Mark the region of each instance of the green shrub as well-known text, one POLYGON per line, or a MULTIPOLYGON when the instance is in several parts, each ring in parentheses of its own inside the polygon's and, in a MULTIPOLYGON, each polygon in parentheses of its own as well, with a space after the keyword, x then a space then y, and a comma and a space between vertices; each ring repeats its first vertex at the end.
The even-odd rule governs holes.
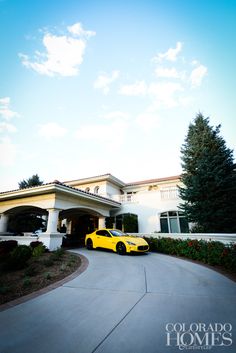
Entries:
POLYGON ((66 265, 64 264, 63 263, 60 267, 60 271, 63 272, 66 270, 66 265))
POLYGON ((8 254, 17 247, 18 243, 16 240, 8 240, 6 241, 1 241, 0 244, 0 255, 1 257, 8 254))
POLYGON ((49 267, 53 265, 54 263, 53 258, 51 255, 49 258, 43 261, 43 264, 47 267, 49 267))
POLYGON ((55 260, 59 259, 64 256, 65 252, 66 251, 62 248, 58 248, 58 249, 52 252, 52 256, 53 260, 55 260))
POLYGON ((69 262, 74 263, 76 262, 76 260, 74 256, 75 255, 70 255, 69 258, 69 262))
POLYGON ((33 248, 32 255, 34 257, 39 257, 44 253, 45 253, 46 248, 42 243, 37 246, 33 248))
POLYGON ((19 245, 11 252, 9 257, 6 263, 6 265, 5 269, 10 270, 16 270, 24 268, 26 265, 28 260, 30 259, 32 252, 31 248, 25 245, 19 245))
POLYGON ((159 237, 157 238, 145 238, 149 245, 151 251, 172 255, 183 256, 195 260, 197 260, 210 265, 218 265, 222 266, 228 270, 236 272, 236 244, 224 245, 223 243, 216 241, 211 241, 187 239, 175 239, 170 237, 164 238, 159 237))
POLYGON ((29 287, 31 285, 31 281, 29 277, 25 277, 23 281, 23 286, 25 287, 29 287))
POLYGON ((36 265, 30 265, 25 271, 24 275, 27 277, 31 277, 36 275, 38 271, 37 270, 35 266, 36 265))
POLYGON ((46 272, 45 274, 44 272, 44 277, 46 280, 50 280, 52 277, 51 273, 50 272, 46 272))
POLYGON ((2 295, 6 294, 10 291, 10 287, 2 284, 0 284, 0 295, 2 295))
POLYGON ((30 247, 33 249, 40 245, 42 245, 44 244, 40 241, 33 241, 30 243, 30 247))

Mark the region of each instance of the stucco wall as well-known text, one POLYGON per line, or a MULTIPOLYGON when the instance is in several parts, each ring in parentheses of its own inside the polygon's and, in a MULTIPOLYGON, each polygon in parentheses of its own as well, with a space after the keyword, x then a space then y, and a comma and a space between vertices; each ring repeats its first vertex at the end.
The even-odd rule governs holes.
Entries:
POLYGON ((178 210, 178 206, 181 200, 177 199, 173 199, 165 200, 161 199, 161 195, 160 190, 150 191, 142 190, 144 191, 137 192, 134 197, 134 202, 124 202, 119 210, 114 212, 113 214, 116 215, 124 213, 133 213, 138 215, 139 228, 139 232, 144 232, 148 233, 151 232, 160 231, 160 213, 167 211, 174 210, 178 210))

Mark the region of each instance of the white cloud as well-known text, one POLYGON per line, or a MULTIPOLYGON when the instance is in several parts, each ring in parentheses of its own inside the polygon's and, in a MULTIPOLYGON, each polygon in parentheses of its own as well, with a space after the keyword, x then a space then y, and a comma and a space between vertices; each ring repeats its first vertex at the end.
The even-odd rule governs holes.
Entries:
POLYGON ((194 98, 190 96, 182 96, 184 97, 179 97, 179 102, 180 106, 185 107, 189 107, 192 103, 193 105, 194 99, 194 98))
POLYGON ((70 26, 67 27, 68 31, 72 34, 76 36, 79 36, 89 38, 96 35, 96 32, 94 31, 90 31, 84 30, 81 23, 75 23, 74 25, 70 26))
POLYGON ((111 120, 118 119, 122 119, 126 120, 130 118, 130 115, 128 113, 120 111, 111 111, 113 112, 106 113, 103 117, 106 119, 111 120))
POLYGON ((5 98, 0 98, 0 105, 7 106, 10 104, 10 97, 3 97, 5 98))
POLYGON ((124 139, 128 126, 127 122, 120 120, 116 120, 109 124, 94 124, 82 126, 81 128, 76 131, 75 135, 78 139, 83 140, 95 141, 102 142, 103 144, 107 143, 111 144, 111 149, 113 144, 114 146, 112 147, 116 148, 121 145, 124 139))
POLYGON ((0 157, 0 165, 5 166, 12 166, 14 163, 16 159, 17 154, 17 150, 16 145, 7 137, 5 137, 0 139, 0 152, 1 150, 0 157))
POLYGON ((203 65, 199 65, 198 67, 192 70, 190 77, 190 79, 192 87, 196 87, 201 85, 203 79, 206 75, 208 70, 206 69, 208 68, 203 65))
POLYGON ((130 85, 126 85, 122 86, 119 92, 121 94, 131 96, 143 96, 145 95, 150 97, 153 101, 152 107, 154 107, 153 111, 157 109, 157 107, 161 107, 171 108, 179 105, 178 100, 175 96, 176 93, 184 90, 183 86, 179 83, 175 82, 170 82, 166 81, 162 82, 155 82, 148 84, 143 81, 141 81, 130 85))
POLYGON ((19 113, 15 112, 14 111, 10 109, 10 97, 5 97, 0 99, 0 115, 3 119, 8 120, 9 120, 15 117, 19 117, 20 116, 19 113))
POLYGON ((169 78, 182 79, 182 81, 185 77, 185 72, 178 72, 176 68, 172 67, 173 68, 167 68, 160 66, 156 68, 155 72, 157 77, 164 78, 169 78))
POLYGON ((0 125, 0 132, 6 132, 13 133, 17 131, 16 127, 13 125, 9 123, 3 122, 1 122, 0 125))
POLYGON ((173 82, 162 82, 158 83, 154 83, 150 84, 148 92, 154 99, 155 104, 166 108, 172 108, 176 106, 178 106, 178 97, 176 97, 176 93, 184 90, 181 84, 173 82))
POLYGON ((193 61, 192 59, 191 65, 195 66, 199 64, 199 63, 195 58, 193 61))
POLYGON ((67 131, 68 130, 62 127, 58 124, 54 122, 48 122, 50 123, 43 124, 39 126, 39 129, 38 134, 43 137, 48 138, 56 138, 63 137, 66 133, 67 131))
POLYGON ((143 81, 138 81, 133 84, 125 85, 124 85, 120 88, 119 92, 121 95, 134 96, 143 96, 147 94, 147 84, 143 81))
POLYGON ((108 94, 110 90, 110 87, 111 83, 118 79, 119 75, 119 71, 115 70, 113 71, 112 71, 111 75, 107 74, 108 73, 103 73, 98 76, 93 85, 95 89, 100 89, 102 90, 104 94, 108 94))
POLYGON ((156 113, 152 113, 148 111, 138 115, 136 119, 136 122, 143 131, 148 132, 152 131, 153 129, 158 127, 159 125, 159 118, 156 113))
POLYGON ((19 56, 24 66, 28 68, 32 69, 40 74, 50 76, 60 75, 61 76, 76 76, 79 72, 79 67, 82 63, 85 50, 87 44, 86 39, 95 34, 95 32, 83 30, 81 23, 77 23, 72 26, 68 27, 70 35, 57 36, 50 33, 46 33, 43 38, 43 44, 45 48, 45 52, 35 51, 35 60, 31 60, 28 55, 20 53, 19 56), (82 37, 78 39, 71 36, 71 34, 82 37))
POLYGON ((183 45, 183 43, 178 41, 175 48, 170 48, 164 53, 158 53, 153 59, 154 62, 160 62, 164 60, 171 61, 176 61, 177 59, 178 54, 181 52, 183 45))

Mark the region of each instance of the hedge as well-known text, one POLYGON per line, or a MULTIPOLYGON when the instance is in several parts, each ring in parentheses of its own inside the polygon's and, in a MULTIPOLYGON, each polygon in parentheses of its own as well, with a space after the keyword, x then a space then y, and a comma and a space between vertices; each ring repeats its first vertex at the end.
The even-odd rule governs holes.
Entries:
POLYGON ((195 240, 189 239, 174 239, 170 237, 166 238, 159 237, 157 238, 150 237, 150 238, 145 237, 145 239, 148 243, 151 251, 157 252, 165 254, 174 255, 185 257, 190 259, 197 260, 210 265, 216 265, 223 266, 224 268, 233 272, 236 272, 236 243, 233 243, 226 245, 220 242, 216 241, 195 240))

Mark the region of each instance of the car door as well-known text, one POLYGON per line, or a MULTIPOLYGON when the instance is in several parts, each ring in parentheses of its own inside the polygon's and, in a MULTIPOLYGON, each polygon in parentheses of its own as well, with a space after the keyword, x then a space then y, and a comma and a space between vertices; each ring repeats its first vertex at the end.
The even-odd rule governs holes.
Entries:
POLYGON ((110 234, 107 230, 98 230, 96 233, 96 246, 98 247, 110 249, 113 249, 112 242, 112 238, 110 234))

